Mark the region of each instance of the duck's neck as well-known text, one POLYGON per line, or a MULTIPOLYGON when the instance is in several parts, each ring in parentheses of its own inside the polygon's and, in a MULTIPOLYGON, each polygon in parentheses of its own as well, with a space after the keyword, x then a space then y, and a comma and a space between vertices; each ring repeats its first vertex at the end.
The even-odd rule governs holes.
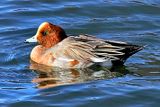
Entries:
POLYGON ((66 38, 67 38, 67 35, 62 35, 64 36, 50 36, 49 38, 49 36, 44 39, 40 42, 41 45, 47 49, 48 48, 50 48, 57 44, 66 38))
POLYGON ((30 58, 34 61, 38 63, 42 63, 42 59, 43 61, 42 57, 44 53, 44 51, 47 49, 41 45, 39 45, 34 48, 33 49, 30 55, 30 58))

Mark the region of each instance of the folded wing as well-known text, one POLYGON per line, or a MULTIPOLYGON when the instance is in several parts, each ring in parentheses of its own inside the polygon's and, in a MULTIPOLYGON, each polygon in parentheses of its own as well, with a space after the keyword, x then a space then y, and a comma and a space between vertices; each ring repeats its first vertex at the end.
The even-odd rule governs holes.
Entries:
POLYGON ((69 58, 70 59, 74 59, 80 61, 98 62, 113 61, 117 61, 121 60, 120 58, 125 55, 125 52, 122 51, 126 48, 117 45, 113 45, 112 43, 105 41, 104 40, 95 38, 95 37, 83 35, 79 35, 81 36, 73 36, 67 38, 58 44, 57 47, 60 53, 59 55, 65 56, 69 58))

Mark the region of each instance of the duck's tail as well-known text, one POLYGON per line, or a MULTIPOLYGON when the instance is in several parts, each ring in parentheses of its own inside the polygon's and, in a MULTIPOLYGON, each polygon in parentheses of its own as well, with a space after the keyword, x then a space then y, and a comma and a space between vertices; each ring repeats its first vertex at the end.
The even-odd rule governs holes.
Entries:
POLYGON ((105 42, 110 44, 114 46, 122 47, 123 49, 120 51, 124 53, 124 55, 118 56, 120 58, 117 60, 112 60, 113 65, 123 65, 127 59, 131 56, 144 48, 146 46, 140 46, 136 45, 128 44, 124 42, 110 41, 105 41, 105 42))

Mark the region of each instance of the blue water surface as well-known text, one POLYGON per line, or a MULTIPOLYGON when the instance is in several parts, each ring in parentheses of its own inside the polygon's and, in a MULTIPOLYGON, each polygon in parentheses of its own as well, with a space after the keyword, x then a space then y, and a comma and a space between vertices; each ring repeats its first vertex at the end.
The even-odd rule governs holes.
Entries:
POLYGON ((0 3, 0 76, 0 107, 77 107, 160 107, 160 36, 160 0, 1 0, 0 3), (28 44, 24 43, 24 40, 34 35, 39 25, 45 21, 47 21, 59 25, 64 28, 67 34, 89 34, 94 35, 100 38, 115 40, 118 40, 140 45, 147 45, 143 50, 137 53, 129 59, 127 61, 124 66, 116 67, 112 67, 106 64, 102 66, 95 66, 91 68, 70 70, 57 68, 52 68, 37 64, 31 61, 29 57, 31 50, 36 44, 28 44))

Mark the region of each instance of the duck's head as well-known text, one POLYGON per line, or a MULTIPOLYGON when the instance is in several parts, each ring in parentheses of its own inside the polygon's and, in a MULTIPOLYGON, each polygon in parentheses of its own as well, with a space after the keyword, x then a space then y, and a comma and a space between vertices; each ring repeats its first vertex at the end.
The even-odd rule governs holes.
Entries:
POLYGON ((52 24, 48 22, 43 22, 39 27, 37 31, 36 35, 28 39, 26 39, 26 42, 37 42, 46 48, 49 48, 53 46, 61 41, 67 37, 67 36, 64 30, 60 27, 56 25, 52 24))

